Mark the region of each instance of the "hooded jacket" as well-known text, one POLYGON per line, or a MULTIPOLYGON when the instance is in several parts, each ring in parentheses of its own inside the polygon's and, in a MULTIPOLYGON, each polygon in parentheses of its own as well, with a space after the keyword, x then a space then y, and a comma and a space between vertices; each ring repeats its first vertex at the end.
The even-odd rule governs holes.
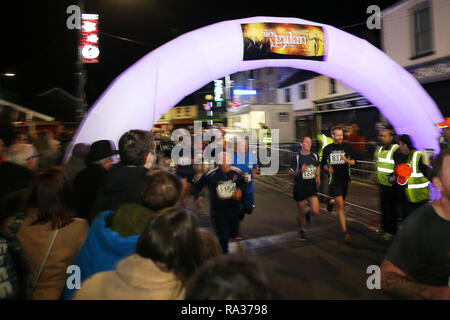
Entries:
MULTIPOLYGON (((92 275, 99 272, 114 270, 118 262, 127 256, 135 252, 137 241, 140 235, 138 234, 124 238, 120 234, 106 226, 106 218, 114 212, 112 211, 104 211, 94 221, 90 228, 88 236, 83 246, 72 264, 79 267, 81 272, 81 283, 92 275)), ((68 289, 67 285, 62 299, 68 300, 72 298, 76 289, 68 289)))

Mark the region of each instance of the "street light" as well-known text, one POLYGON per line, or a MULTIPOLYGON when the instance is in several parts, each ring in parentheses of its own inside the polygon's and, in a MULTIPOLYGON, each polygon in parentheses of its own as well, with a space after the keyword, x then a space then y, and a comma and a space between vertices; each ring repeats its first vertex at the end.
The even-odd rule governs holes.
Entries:
POLYGON ((3 73, 2 75, 9 77, 13 77, 16 75, 13 73, 3 73))

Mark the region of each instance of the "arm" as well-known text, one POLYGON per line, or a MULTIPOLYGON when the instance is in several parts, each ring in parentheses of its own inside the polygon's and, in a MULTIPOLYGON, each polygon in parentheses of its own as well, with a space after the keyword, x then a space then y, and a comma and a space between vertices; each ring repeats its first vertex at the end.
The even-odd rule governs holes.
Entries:
POLYGON ((432 181, 432 169, 426 165, 424 164, 422 160, 423 160, 422 155, 421 158, 419 162, 419 169, 426 178, 430 181, 432 181))
POLYGON ((409 276, 390 261, 385 259, 381 266, 381 281, 382 289, 401 296, 412 299, 450 299, 450 287, 435 287, 422 284, 415 281, 409 276))
POLYGON ((320 167, 319 163, 316 167, 316 183, 317 187, 319 187, 321 183, 320 176, 320 167))

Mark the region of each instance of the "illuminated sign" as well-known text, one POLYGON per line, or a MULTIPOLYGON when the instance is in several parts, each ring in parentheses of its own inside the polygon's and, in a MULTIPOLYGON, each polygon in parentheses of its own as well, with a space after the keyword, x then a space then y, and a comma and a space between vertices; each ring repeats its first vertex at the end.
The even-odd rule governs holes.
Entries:
POLYGON ((224 100, 223 95, 224 97, 224 87, 223 80, 214 80, 214 101, 217 102, 223 102, 224 100))
POLYGON ((99 47, 98 26, 98 14, 82 14, 82 34, 80 50, 83 58, 82 63, 97 63, 99 62, 98 58, 100 53, 99 47))
POLYGON ((233 95, 238 96, 251 95, 255 95, 257 94, 256 90, 242 89, 234 89, 233 91, 233 95))
POLYGON ((270 23, 247 23, 241 25, 243 38, 243 45, 244 51, 243 60, 278 59, 303 59, 324 61, 325 51, 325 36, 322 27, 302 24, 270 23))

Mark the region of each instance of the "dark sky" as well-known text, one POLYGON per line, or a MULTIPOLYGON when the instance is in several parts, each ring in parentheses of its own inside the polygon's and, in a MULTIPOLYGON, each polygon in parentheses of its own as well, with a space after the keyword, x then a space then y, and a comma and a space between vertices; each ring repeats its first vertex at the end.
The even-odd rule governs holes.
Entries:
MULTIPOLYGON (((340 27, 366 22, 369 15, 365 12, 368 6, 376 3, 382 9, 398 1, 381 0, 303 1, 298 0, 250 1, 243 0, 239 1, 155 0, 85 0, 85 13, 96 13, 100 15, 100 31, 110 34, 131 39, 142 43, 129 42, 105 35, 100 34, 100 63, 86 65, 88 75, 86 89, 87 101, 91 105, 113 80, 123 71, 147 53, 165 43, 186 32, 220 21, 258 16, 295 17, 340 27)), ((18 0, 13 2, 1 0, 0 9, 3 15, 0 23, 1 40, 0 73, 9 72, 17 73, 15 78, 0 77, 0 86, 5 87, 17 93, 16 102, 31 105, 35 96, 53 87, 60 87, 73 94, 75 93, 75 71, 77 32, 66 28, 66 21, 69 16, 65 9, 78 1, 54 0, 18 0)), ((377 38, 379 31, 369 31, 364 25, 343 29, 348 32, 372 39, 377 38)))

